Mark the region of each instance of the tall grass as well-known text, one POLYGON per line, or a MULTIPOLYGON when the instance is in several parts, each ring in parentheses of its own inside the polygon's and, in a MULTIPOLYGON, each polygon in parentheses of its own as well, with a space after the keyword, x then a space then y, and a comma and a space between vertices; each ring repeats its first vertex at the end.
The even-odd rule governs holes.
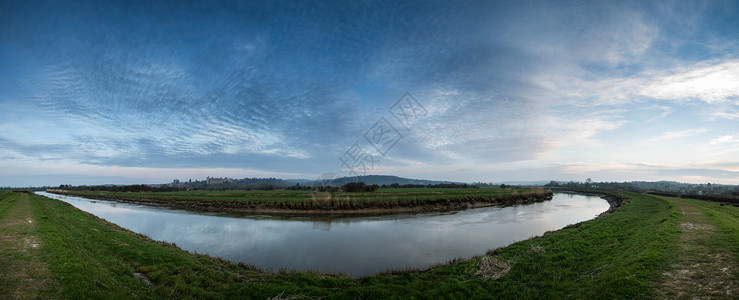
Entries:
POLYGON ((551 191, 538 188, 499 189, 495 188, 481 189, 442 189, 419 188, 415 189, 382 189, 376 192, 359 193, 298 191, 237 191, 151 192, 138 193, 94 191, 73 191, 53 190, 54 193, 133 202, 162 204, 193 209, 270 209, 329 210, 386 209, 418 207, 428 209, 437 209, 461 207, 468 204, 513 204, 548 200, 553 196, 551 191))

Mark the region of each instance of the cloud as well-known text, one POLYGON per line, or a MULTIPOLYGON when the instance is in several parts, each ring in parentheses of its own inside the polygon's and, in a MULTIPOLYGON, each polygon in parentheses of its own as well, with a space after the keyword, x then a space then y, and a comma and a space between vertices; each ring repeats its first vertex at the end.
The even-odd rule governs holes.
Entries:
POLYGON ((665 100, 699 100, 710 104, 730 101, 732 102, 739 101, 739 60, 726 61, 710 64, 704 63, 688 68, 682 68, 677 70, 671 75, 666 75, 653 78, 649 84, 643 87, 639 93, 640 95, 656 99, 665 100))
POLYGON ((739 172, 736 168, 737 163, 691 163, 683 164, 677 163, 668 165, 649 163, 639 163, 596 161, 570 161, 568 162, 560 162, 552 164, 550 168, 556 170, 555 174, 559 173, 581 181, 586 177, 591 177, 596 181, 600 181, 604 178, 611 178, 605 180, 625 181, 644 180, 648 181, 669 180, 681 182, 703 183, 708 182, 721 182, 727 184, 739 184, 739 172))
MULTIPOLYGON (((656 70, 648 70, 629 76, 623 76, 615 77, 607 76, 590 77, 580 72, 572 71, 561 74, 551 74, 545 73, 533 77, 538 86, 549 92, 541 96, 559 100, 567 105, 588 106, 624 105, 649 101, 650 99, 675 102, 701 101, 711 105, 738 103, 739 99, 739 59, 708 62, 690 66, 656 70)), ((733 117, 735 114, 727 113, 723 114, 717 113, 724 117, 733 117)))
POLYGON ((731 182, 734 184, 739 184, 739 172, 722 169, 699 169, 670 169, 654 170, 654 172, 662 175, 683 178, 702 178, 702 182, 707 182, 718 179, 727 182, 731 182))
POLYGON ((691 129, 676 131, 670 131, 664 132, 659 136, 649 139, 648 142, 670 141, 683 138, 697 135, 702 134, 708 132, 708 129, 704 128, 697 128, 695 129, 691 129))
MULTIPOLYGON (((150 35, 131 37, 157 45, 153 47, 131 47, 123 39, 103 33, 121 31, 119 23, 103 21, 93 36, 80 38, 79 55, 57 59, 53 53, 39 89, 30 99, 45 115, 62 120, 78 119, 102 132, 73 135, 78 151, 88 154, 87 163, 143 166, 211 159, 210 163, 222 163, 215 157, 244 158, 242 166, 253 161, 246 156, 329 161, 368 125, 374 116, 357 108, 363 99, 373 112, 382 109, 381 101, 392 101, 406 90, 429 102, 430 116, 417 135, 398 148, 395 155, 445 161, 460 159, 507 161, 535 159, 563 145, 598 142, 593 138, 603 131, 617 129, 627 122, 611 109, 577 114, 578 124, 566 121, 576 115, 565 111, 562 118, 547 111, 549 97, 531 91, 555 89, 562 93, 555 95, 569 105, 574 98, 584 106, 613 104, 633 100, 644 79, 594 76, 593 67, 608 69, 635 63, 647 54, 660 32, 641 11, 611 5, 592 15, 591 8, 547 7, 526 10, 516 6, 499 5, 489 11, 510 12, 536 18, 537 22, 509 22, 505 25, 473 8, 433 10, 410 19, 394 18, 405 13, 391 10, 387 17, 348 11, 363 22, 388 24, 388 33, 373 27, 354 40, 340 40, 355 33, 334 25, 339 21, 329 16, 320 23, 305 23, 312 17, 301 12, 276 11, 276 16, 294 18, 275 27, 255 27, 229 14, 223 22, 203 22, 204 27, 224 34, 199 36, 199 44, 180 44, 188 34, 151 29, 150 35), (347 91, 364 84, 381 88, 383 99, 368 99, 361 88, 356 94, 347 91), (303 44, 316 39, 327 41, 326 45, 303 44), (556 76, 564 65, 567 76, 556 76), (462 30, 471 26, 482 29, 478 31, 462 30)), ((155 21, 150 11, 135 17, 144 25, 155 21)), ((183 29, 196 26, 190 22, 174 23, 183 29)))
POLYGON ((34 185, 46 185, 73 184, 78 185, 89 184, 128 184, 151 183, 164 183, 176 179, 203 179, 207 176, 225 176, 234 178, 255 177, 302 178, 314 178, 314 174, 310 172, 303 173, 299 172, 282 172, 270 170, 253 168, 237 168, 232 166, 216 167, 194 167, 188 168, 166 167, 153 167, 149 168, 137 167, 104 166, 56 160, 43 162, 39 164, 32 161, 22 160, 17 161, 1 160, 0 165, 0 186, 28 186, 30 182, 42 182, 34 185))
POLYGON ((430 93, 415 97, 429 105, 429 115, 420 120, 408 134, 407 144, 400 144, 397 155, 448 164, 466 161, 488 162, 492 161, 501 162, 534 159, 551 149, 553 141, 536 125, 546 112, 531 99, 508 97, 467 91, 451 93, 430 93))
POLYGON ((654 105, 656 106, 647 107, 639 109, 642 110, 647 111, 657 109, 662 111, 661 113, 650 118, 646 120, 642 121, 642 123, 650 123, 664 118, 674 112, 674 108, 667 106, 662 106, 654 105))
POLYGON ((732 120, 735 119, 739 119, 739 109, 732 107, 723 106, 721 107, 716 107, 711 114, 712 117, 715 117, 719 118, 732 120))
MULTIPOLYGON (((554 157, 564 162, 584 160, 600 148, 599 155, 628 156, 611 150, 645 135, 660 135, 650 140, 683 142, 686 138, 710 132, 720 135, 733 134, 723 129, 737 119, 739 73, 736 46, 734 10, 698 2, 679 5, 656 3, 481 2, 458 5, 441 2, 336 4, 332 3, 202 3, 152 6, 113 2, 102 4, 60 2, 46 7, 28 0, 0 12, 0 62, 1 154, 9 161, 62 161, 90 166, 125 168, 201 168, 216 167, 286 172, 324 173, 339 168, 338 156, 351 146, 407 90, 425 106, 429 114, 412 128, 378 167, 417 174, 468 169, 476 175, 505 164, 513 174, 536 173, 537 165, 557 163, 545 160, 554 157), (694 130, 675 129, 686 115, 697 118, 694 130)), ((628 168, 608 160, 580 166, 546 169, 554 177, 558 170, 597 169, 628 168)), ((725 136, 719 136, 696 157, 734 144, 725 136)))
POLYGON ((528 21, 522 22, 508 22, 505 26, 506 30, 500 38, 527 53, 541 57, 556 58, 552 61, 572 65, 610 67, 633 64, 648 52, 653 42, 660 34, 659 28, 642 12, 632 7, 613 5, 562 5, 543 2, 536 6, 510 12, 510 18, 528 21))
POLYGON ((725 136, 720 136, 712 140, 711 140, 710 144, 714 145, 719 144, 731 143, 735 142, 739 142, 739 137, 732 135, 723 135, 725 136))
POLYGON ((562 162, 553 164, 553 167, 565 174, 580 174, 585 175, 598 173, 606 171, 611 172, 633 172, 638 169, 635 165, 631 164, 616 162, 606 162, 586 161, 581 162, 562 162))
POLYGON ((246 155, 251 154, 298 158, 308 158, 316 154, 315 149, 323 145, 336 143, 336 133, 351 128, 351 117, 354 113, 351 103, 337 99, 342 96, 336 91, 328 89, 308 76, 304 78, 281 78, 279 74, 263 74, 269 70, 244 72, 241 66, 223 62, 221 73, 211 78, 187 71, 187 62, 165 59, 141 49, 136 49, 144 54, 134 58, 122 52, 93 53, 52 65, 44 71, 44 81, 28 99, 37 109, 36 113, 60 123, 82 122, 97 131, 74 134, 79 151, 93 155, 87 160, 102 163, 114 158, 119 162, 127 161, 142 166, 152 163, 161 151, 173 156, 197 154, 207 156, 218 153, 246 155), (207 86, 197 80, 208 80, 207 86))
POLYGON ((51 143, 19 143, 15 141, 0 137, 0 153, 2 153, 8 157, 18 158, 23 157, 34 157, 40 160, 51 160, 58 159, 64 155, 62 154, 73 151, 71 145, 67 144, 51 143))
POLYGON ((597 135, 605 131, 617 130, 629 122, 624 116, 627 111, 623 109, 601 109, 583 108, 575 109, 569 108, 554 111, 540 126, 546 128, 547 136, 551 137, 553 143, 556 147, 579 146, 585 145, 596 146, 602 145, 601 141, 597 139, 597 135))

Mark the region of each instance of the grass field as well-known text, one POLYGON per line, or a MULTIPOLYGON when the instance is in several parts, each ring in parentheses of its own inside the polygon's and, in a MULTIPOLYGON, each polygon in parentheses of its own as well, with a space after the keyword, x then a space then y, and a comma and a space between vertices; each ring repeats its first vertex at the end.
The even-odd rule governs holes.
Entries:
MULTIPOLYGON (((43 298, 274 298, 336 299, 435 298, 642 298, 683 295, 678 287, 680 282, 666 275, 694 262, 693 253, 684 249, 697 249, 693 244, 704 246, 703 253, 724 253, 720 261, 730 269, 690 279, 698 283, 720 280, 730 293, 736 284, 737 240, 737 216, 739 208, 697 201, 674 199, 638 194, 627 194, 630 200, 614 213, 489 252, 486 256, 464 259, 423 271, 405 271, 360 278, 343 277, 310 273, 265 273, 252 267, 207 256, 188 253, 170 244, 157 242, 123 229, 59 201, 31 194, 5 192, 0 195, 0 230, 3 242, 0 246, 0 292, 5 295, 27 295, 43 298), (688 218, 700 217, 713 227, 711 242, 686 238, 688 218)), ((727 298, 720 289, 705 292, 715 298, 727 298)))
POLYGON ((513 204, 551 199, 552 192, 543 189, 521 188, 511 189, 489 188, 461 189, 437 188, 408 189, 400 188, 398 189, 381 189, 375 192, 357 193, 340 192, 336 193, 286 190, 262 191, 193 191, 171 192, 145 192, 139 193, 125 192, 85 191, 53 191, 58 193, 105 199, 112 199, 144 203, 151 203, 197 209, 286 209, 309 210, 335 210, 417 208, 425 210, 455 208, 464 207, 469 204, 513 204))

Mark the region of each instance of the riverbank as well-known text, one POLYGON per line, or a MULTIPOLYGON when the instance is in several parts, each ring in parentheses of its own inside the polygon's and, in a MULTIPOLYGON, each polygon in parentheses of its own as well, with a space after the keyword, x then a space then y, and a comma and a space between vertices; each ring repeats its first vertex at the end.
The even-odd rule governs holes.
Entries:
POLYGON ((551 200, 553 193, 548 190, 529 188, 502 189, 494 188, 460 189, 426 188, 416 189, 382 189, 376 192, 360 193, 296 191, 281 190, 277 191, 208 191, 140 193, 92 191, 46 190, 50 193, 137 204, 163 206, 178 209, 209 212, 293 214, 297 213, 320 214, 375 214, 453 210, 501 205, 516 205, 551 200))
POLYGON ((617 191, 599 190, 574 189, 562 188, 554 188, 554 190, 560 193, 568 193, 593 196, 598 196, 605 200, 609 203, 609 209, 598 216, 600 216, 614 212, 617 209, 624 203, 628 202, 629 198, 624 196, 621 192, 617 191))
MULTIPOLYGON (((40 293, 40 297, 68 298, 324 298, 331 299, 366 298, 375 299, 396 297, 409 298, 500 298, 505 299, 546 298, 650 298, 671 293, 663 291, 664 273, 672 269, 681 253, 684 216, 671 199, 639 194, 624 194, 629 200, 612 213, 553 232, 491 251, 485 256, 462 259, 425 270, 396 271, 362 278, 314 273, 264 272, 249 266, 207 256, 188 253, 171 244, 161 243, 133 233, 77 209, 63 202, 35 195, 22 198, 19 193, 2 193, 0 197, 0 220, 4 221, 21 211, 26 211, 37 228, 38 252, 20 259, 37 259, 50 269, 50 291, 40 293)), ((716 223, 715 240, 727 242, 706 244, 709 252, 729 246, 728 266, 736 266, 736 239, 737 208, 718 204, 685 202, 713 213, 709 220, 716 223)), ((14 245, 2 244, 2 266, 7 266, 14 245)), ((5 286, 9 274, 17 270, 0 267, 0 286, 5 286)), ((14 261, 22 266, 25 261, 14 261)), ((9 288, 20 288, 17 283, 9 288)))
POLYGON ((348 274, 357 277, 374 275, 393 268, 424 268, 460 257, 469 257, 485 253, 492 248, 505 246, 514 241, 522 240, 573 224, 591 219, 608 208, 607 202, 594 196, 555 194, 552 200, 537 203, 504 207, 500 206, 439 212, 358 215, 332 214, 235 214, 191 212, 160 207, 146 206, 110 201, 100 201, 77 197, 67 197, 43 192, 38 194, 60 200, 135 232, 176 244, 189 251, 213 255, 271 270, 286 268, 297 270, 348 274), (217 241, 229 241, 222 244, 217 241))

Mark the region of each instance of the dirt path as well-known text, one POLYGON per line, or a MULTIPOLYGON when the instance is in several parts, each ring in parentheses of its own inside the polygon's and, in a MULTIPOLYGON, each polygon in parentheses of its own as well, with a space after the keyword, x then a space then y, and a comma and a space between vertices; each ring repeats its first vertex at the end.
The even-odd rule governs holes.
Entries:
POLYGON ((679 225, 680 235, 679 248, 676 254, 676 260, 663 275, 663 283, 658 289, 659 298, 678 299, 736 299, 739 295, 739 291, 734 273, 739 271, 730 251, 715 241, 717 234, 716 229, 707 215, 697 207, 679 199, 671 198, 667 200, 679 208, 682 214, 682 219, 679 225))
POLYGON ((37 225, 33 215, 29 194, 25 193, 19 193, 0 200, 0 298, 15 299, 28 299, 53 297, 58 285, 51 277, 48 267, 40 258, 41 244, 37 234, 37 225))

